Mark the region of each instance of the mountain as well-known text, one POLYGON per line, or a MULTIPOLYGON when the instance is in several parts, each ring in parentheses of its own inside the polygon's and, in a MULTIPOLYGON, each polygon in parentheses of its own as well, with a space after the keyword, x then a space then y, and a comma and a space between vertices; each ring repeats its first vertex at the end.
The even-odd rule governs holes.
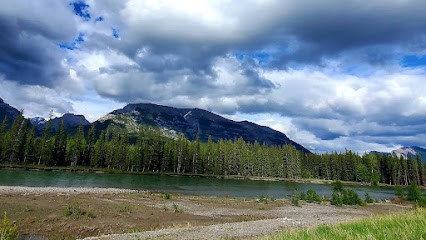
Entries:
POLYGON ((308 153, 311 152, 299 144, 289 139, 285 134, 267 127, 258 125, 254 123, 246 121, 238 122, 228 119, 205 110, 196 108, 192 109, 182 109, 152 104, 138 103, 140 104, 130 104, 121 109, 115 110, 100 119, 96 122, 97 126, 101 128, 106 128, 109 124, 113 124, 125 127, 130 131, 136 131, 139 125, 146 125, 160 128, 166 134, 175 138, 179 133, 183 133, 189 140, 194 140, 198 134, 201 141, 206 141, 210 135, 213 141, 217 141, 220 139, 235 139, 241 137, 246 141, 264 143, 268 145, 278 145, 289 144, 294 146, 302 152, 308 153))
POLYGON ((8 120, 8 123, 10 126, 19 114, 20 112, 15 108, 4 102, 2 98, 0 98, 0 123, 3 121, 6 116, 7 116, 8 120))
POLYGON ((57 117, 47 121, 43 118, 38 117, 32 118, 30 120, 31 124, 36 127, 37 131, 42 131, 50 120, 52 129, 57 130, 62 119, 64 120, 64 128, 67 129, 71 129, 77 127, 80 123, 84 126, 86 126, 90 125, 90 122, 82 115, 77 115, 69 113, 65 113, 62 117, 57 117))
POLYGON ((403 147, 392 151, 392 154, 398 157, 408 158, 410 156, 416 159, 417 158, 417 154, 421 155, 421 157, 424 163, 426 163, 426 149, 417 146, 414 146, 410 147, 403 147))

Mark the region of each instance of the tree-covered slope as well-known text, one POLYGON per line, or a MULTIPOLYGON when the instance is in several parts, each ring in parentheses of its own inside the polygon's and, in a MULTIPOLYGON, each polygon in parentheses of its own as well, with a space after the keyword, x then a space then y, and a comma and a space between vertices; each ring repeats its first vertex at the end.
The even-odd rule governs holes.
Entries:
POLYGON ((209 137, 214 141, 231 139, 232 140, 241 137, 246 141, 264 143, 268 145, 282 145, 287 144, 295 146, 297 150, 307 153, 310 151, 299 144, 291 140, 284 134, 268 127, 262 126, 246 121, 239 122, 231 120, 205 110, 196 108, 192 109, 182 109, 152 104, 129 104, 123 108, 114 111, 95 122, 100 128, 104 128, 112 123, 118 125, 124 126, 131 131, 136 131, 139 125, 146 125, 160 128, 167 134, 175 137, 180 133, 184 134, 189 140, 195 140, 198 134, 201 141, 206 142, 209 137))

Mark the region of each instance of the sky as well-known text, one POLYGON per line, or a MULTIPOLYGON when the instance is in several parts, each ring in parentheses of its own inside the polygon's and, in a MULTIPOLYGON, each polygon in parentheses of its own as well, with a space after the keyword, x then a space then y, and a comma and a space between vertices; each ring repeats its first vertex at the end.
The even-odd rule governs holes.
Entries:
POLYGON ((387 151, 403 146, 426 146, 426 13, 426 0, 365 1, 355 0, 342 1, 338 0, 214 0, 89 0, 83 1, 15 0, 0 2, 0 97, 12 106, 23 110, 26 117, 48 117, 51 109, 56 117, 69 112, 85 115, 89 121, 94 121, 106 114, 129 103, 148 102, 176 107, 202 108, 235 120, 247 120, 279 130, 313 152, 324 152, 352 150, 360 153, 372 150, 387 151))

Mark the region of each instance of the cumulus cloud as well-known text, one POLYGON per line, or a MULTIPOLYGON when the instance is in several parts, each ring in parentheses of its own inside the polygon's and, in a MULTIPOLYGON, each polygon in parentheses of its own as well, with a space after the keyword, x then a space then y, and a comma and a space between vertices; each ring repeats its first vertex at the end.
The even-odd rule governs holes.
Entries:
POLYGON ((426 5, 424 1, 411 0, 384 2, 379 0, 363 1, 315 1, 249 0, 244 2, 227 0, 213 1, 170 0, 148 1, 79 0, 64 2, 39 1, 31 2, 18 0, 11 3, 0 3, 0 25, 4 31, 0 38, 0 53, 1 97, 18 107, 28 109, 28 115, 42 114, 43 109, 54 109, 57 114, 73 111, 89 114, 91 120, 128 102, 151 102, 179 107, 199 107, 235 118, 241 117, 275 128, 314 151, 342 150, 346 147, 361 152, 367 150, 383 150, 402 145, 426 145, 424 141, 426 109, 425 81, 426 69, 422 60, 426 54, 426 5))

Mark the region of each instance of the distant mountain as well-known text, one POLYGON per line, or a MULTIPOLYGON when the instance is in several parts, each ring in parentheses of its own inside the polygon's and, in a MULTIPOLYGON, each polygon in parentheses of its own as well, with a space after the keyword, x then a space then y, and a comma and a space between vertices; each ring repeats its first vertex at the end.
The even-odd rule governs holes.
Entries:
POLYGON ((2 98, 0 98, 0 123, 3 121, 6 116, 7 116, 9 125, 11 125, 16 118, 19 114, 20 112, 15 108, 4 102, 2 98))
POLYGON ((426 149, 417 146, 413 146, 411 147, 403 147, 392 151, 392 154, 398 157, 408 158, 410 156, 414 158, 417 158, 417 154, 421 155, 422 160, 426 163, 426 149))
POLYGON ((278 145, 289 144, 294 146, 302 152, 308 153, 311 152, 299 144, 289 139, 285 134, 267 127, 258 125, 254 123, 246 121, 238 122, 228 119, 205 110, 196 108, 192 109, 182 109, 152 104, 130 104, 121 109, 116 110, 98 120, 95 124, 101 128, 106 128, 109 124, 113 124, 125 127, 130 131, 136 131, 141 124, 145 125, 157 127, 163 130, 164 133, 175 138, 179 133, 183 133, 189 140, 194 140, 198 134, 201 141, 206 141, 210 135, 213 141, 217 141, 220 139, 235 139, 242 137, 245 141, 254 142, 265 143, 269 145, 278 145))
MULTIPOLYGON (((67 129, 71 129, 76 127, 81 124, 80 123, 84 126, 86 126, 90 125, 90 122, 82 115, 77 115, 69 113, 65 113, 62 117, 57 117, 50 120, 52 129, 55 131, 59 128, 59 125, 63 118, 64 122, 64 128, 67 129)), ((37 130, 41 131, 45 128, 46 124, 50 121, 47 121, 43 118, 37 117, 30 119, 31 124, 36 127, 37 130)))

